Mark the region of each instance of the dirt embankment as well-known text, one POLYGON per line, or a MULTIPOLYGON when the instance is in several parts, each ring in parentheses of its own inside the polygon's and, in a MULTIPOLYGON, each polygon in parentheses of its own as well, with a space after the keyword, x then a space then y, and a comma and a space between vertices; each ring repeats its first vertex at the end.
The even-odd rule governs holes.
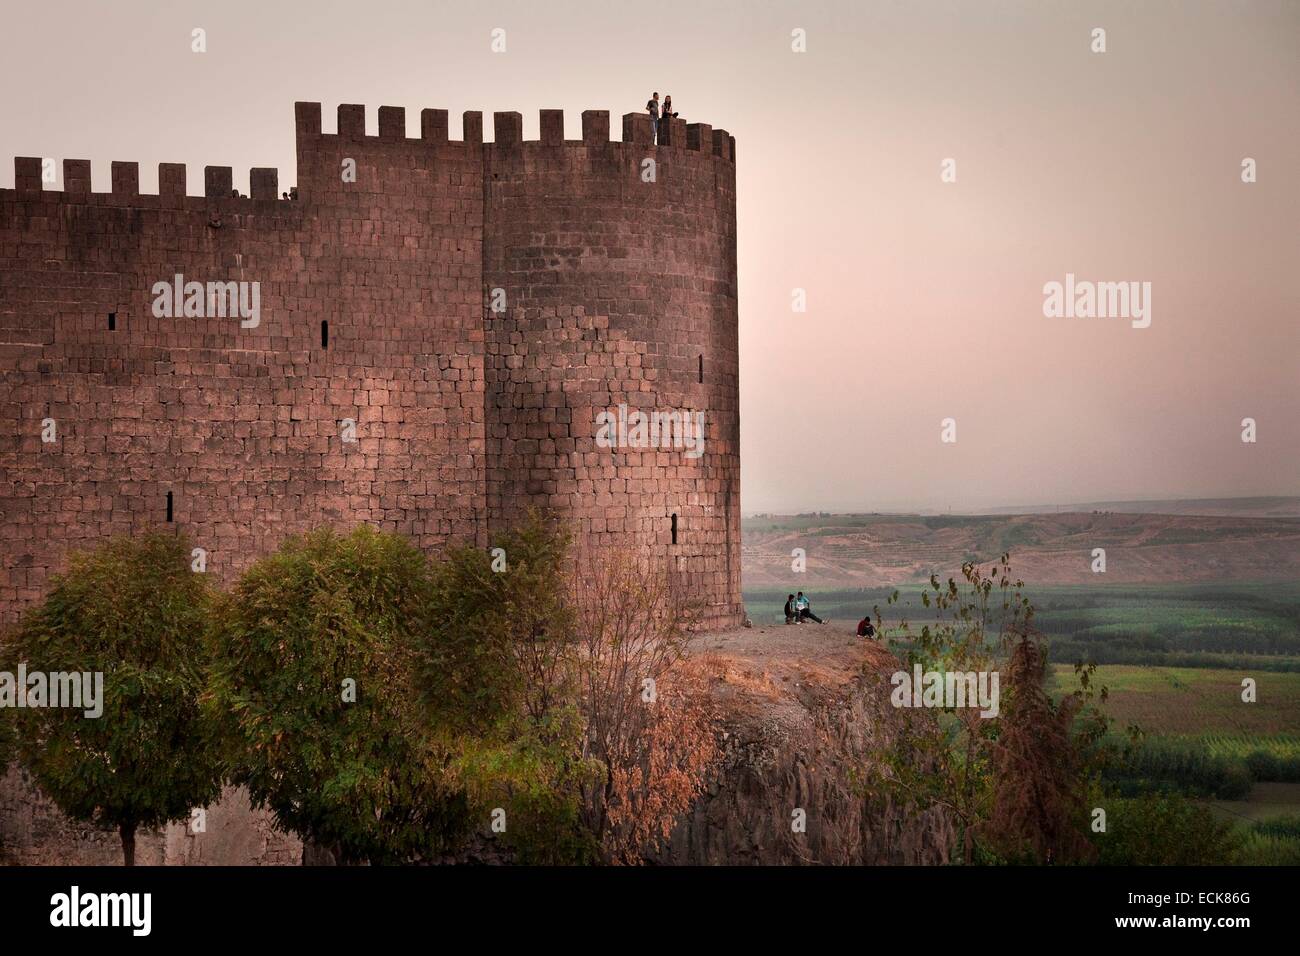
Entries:
POLYGON ((724 756, 718 773, 694 808, 678 825, 657 861, 676 864, 930 864, 947 862, 953 839, 952 825, 938 812, 912 816, 893 805, 864 796, 864 783, 875 770, 869 755, 873 743, 888 740, 905 715, 893 708, 878 687, 864 677, 864 668, 891 674, 898 662, 878 645, 856 638, 847 624, 760 627, 698 637, 692 642, 691 657, 709 676, 724 721, 724 756), (793 825, 802 810, 804 833, 793 825))

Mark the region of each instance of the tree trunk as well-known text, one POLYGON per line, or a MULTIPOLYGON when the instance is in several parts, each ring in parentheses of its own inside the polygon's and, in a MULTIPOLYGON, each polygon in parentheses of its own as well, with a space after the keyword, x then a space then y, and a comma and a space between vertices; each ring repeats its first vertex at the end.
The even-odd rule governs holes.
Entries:
POLYGON ((303 839, 302 866, 336 866, 340 864, 333 849, 325 845, 313 842, 309 839, 303 839))
POLYGON ((133 867, 135 863, 135 839, 136 825, 132 823, 123 823, 118 827, 123 850, 124 866, 133 867))

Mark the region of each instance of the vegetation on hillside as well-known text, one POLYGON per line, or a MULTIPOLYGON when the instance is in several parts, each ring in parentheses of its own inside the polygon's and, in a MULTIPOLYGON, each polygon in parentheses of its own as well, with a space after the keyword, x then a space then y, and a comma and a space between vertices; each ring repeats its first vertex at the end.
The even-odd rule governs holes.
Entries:
MULTIPOLYGON (((1229 820, 1206 800, 1243 800, 1257 782, 1300 779, 1300 762, 1270 746, 1266 724, 1271 718, 1287 723, 1296 696, 1287 691, 1292 675, 1273 675, 1265 685, 1274 698, 1269 707, 1250 710, 1240 702, 1240 676, 1201 670, 1178 672, 1184 681, 1208 684, 1197 705, 1228 707, 1234 720, 1252 721, 1264 734, 1219 743, 1222 752, 1232 743, 1250 750, 1214 753, 1172 739, 1147 737, 1139 725, 1149 709, 1170 721, 1169 700, 1140 698, 1145 708, 1137 714, 1127 696, 1131 680, 1160 681, 1162 672, 1139 668, 1120 674, 1125 706, 1113 713, 1111 689, 1097 684, 1101 673, 1094 663, 1050 666, 1047 658, 1058 647, 1036 629, 1037 612, 1009 571, 1007 555, 988 573, 968 563, 961 582, 933 579, 910 606, 933 610, 934 620, 919 626, 897 611, 889 618, 876 606, 872 613, 905 667, 945 673, 996 669, 1003 678, 1002 707, 996 717, 981 717, 977 709, 949 706, 913 713, 900 739, 882 745, 878 758, 885 771, 867 787, 869 793, 888 796, 920 811, 941 807, 957 825, 964 863, 1064 862, 1118 864, 1278 863, 1300 855, 1300 838, 1289 825, 1268 829, 1266 822, 1229 820), (1115 732, 1116 716, 1123 719, 1124 733, 1115 732)), ((897 607, 902 596, 894 591, 885 603, 897 607)))
POLYGON ((866 785, 869 796, 890 798, 919 813, 938 808, 949 814, 958 830, 962 861, 967 864, 996 860, 1043 863, 1087 861, 1094 854, 1085 834, 1085 798, 1097 775, 1107 725, 1093 704, 1106 696, 1091 689, 1091 669, 1080 668, 1078 690, 1057 703, 1045 692, 1046 649, 1033 627, 1033 608, 1019 580, 1012 578, 1008 554, 999 563, 987 571, 971 563, 962 567, 962 581, 932 579, 920 593, 920 602, 934 617, 918 627, 905 618, 880 631, 900 655, 904 668, 893 680, 916 673, 991 675, 1000 677, 996 712, 949 699, 930 702, 926 710, 904 714, 899 739, 880 743, 874 756, 883 771, 866 785))

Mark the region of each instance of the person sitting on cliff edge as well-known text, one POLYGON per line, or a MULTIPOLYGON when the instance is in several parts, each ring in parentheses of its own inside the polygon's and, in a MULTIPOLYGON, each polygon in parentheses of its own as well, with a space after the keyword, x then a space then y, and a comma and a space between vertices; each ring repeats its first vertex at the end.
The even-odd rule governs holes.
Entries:
POLYGON ((798 623, 797 614, 794 604, 795 598, 795 594, 789 594, 784 606, 785 623, 788 625, 798 623))
POLYGON ((801 624, 805 620, 811 620, 821 624, 828 623, 816 615, 811 610, 809 600, 805 597, 802 591, 799 591, 796 600, 796 607, 801 624))

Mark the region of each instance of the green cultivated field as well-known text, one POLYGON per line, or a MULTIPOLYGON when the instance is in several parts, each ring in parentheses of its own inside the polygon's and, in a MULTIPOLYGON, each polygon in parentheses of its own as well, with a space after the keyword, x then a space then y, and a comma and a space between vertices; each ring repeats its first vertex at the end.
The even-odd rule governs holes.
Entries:
MULTIPOLYGON (((1143 758, 1133 776, 1157 785, 1212 799, 1211 805, 1243 831, 1247 857, 1242 862, 1300 864, 1300 674, 1259 671, 1119 665, 1098 667, 1097 682, 1109 691, 1105 709, 1118 733, 1134 723, 1145 733, 1143 758), (1241 701, 1241 678, 1254 677, 1257 685, 1257 702, 1248 704, 1241 701)), ((1057 692, 1071 688, 1073 667, 1057 663, 1052 681, 1057 692)))
POLYGON ((1052 640, 1054 658, 1059 662, 1084 659, 1104 663, 1300 671, 1300 583, 1117 586, 1111 588, 1073 587, 1037 588, 1029 594, 1037 610, 1037 624, 1052 640))
MULTIPOLYGON (((1194 745, 1215 756, 1242 757, 1256 749, 1267 749, 1281 756, 1300 756, 1300 674, 1217 669, 1103 665, 1098 668, 1095 682, 1108 688, 1107 711, 1119 729, 1135 723, 1149 736, 1194 745), (1243 677, 1256 680, 1256 703, 1244 703, 1241 699, 1243 677)), ((1055 664, 1055 690, 1069 689, 1074 678, 1072 665, 1055 664)))
MULTIPOLYGON (((1211 585, 1160 585, 1093 587, 1035 587, 1027 592, 1036 609, 1036 624, 1050 641, 1055 662, 1093 661, 1099 664, 1121 664, 1259 671, 1300 671, 1300 583, 1237 583, 1211 585)), ((918 622, 928 613, 919 604, 919 584, 898 585, 902 601, 892 609, 885 604, 893 588, 848 589, 808 591, 816 614, 855 622, 877 604, 885 612, 886 622, 903 614, 918 622)), ((743 592, 748 612, 757 623, 777 623, 787 591, 764 589, 743 592)))

